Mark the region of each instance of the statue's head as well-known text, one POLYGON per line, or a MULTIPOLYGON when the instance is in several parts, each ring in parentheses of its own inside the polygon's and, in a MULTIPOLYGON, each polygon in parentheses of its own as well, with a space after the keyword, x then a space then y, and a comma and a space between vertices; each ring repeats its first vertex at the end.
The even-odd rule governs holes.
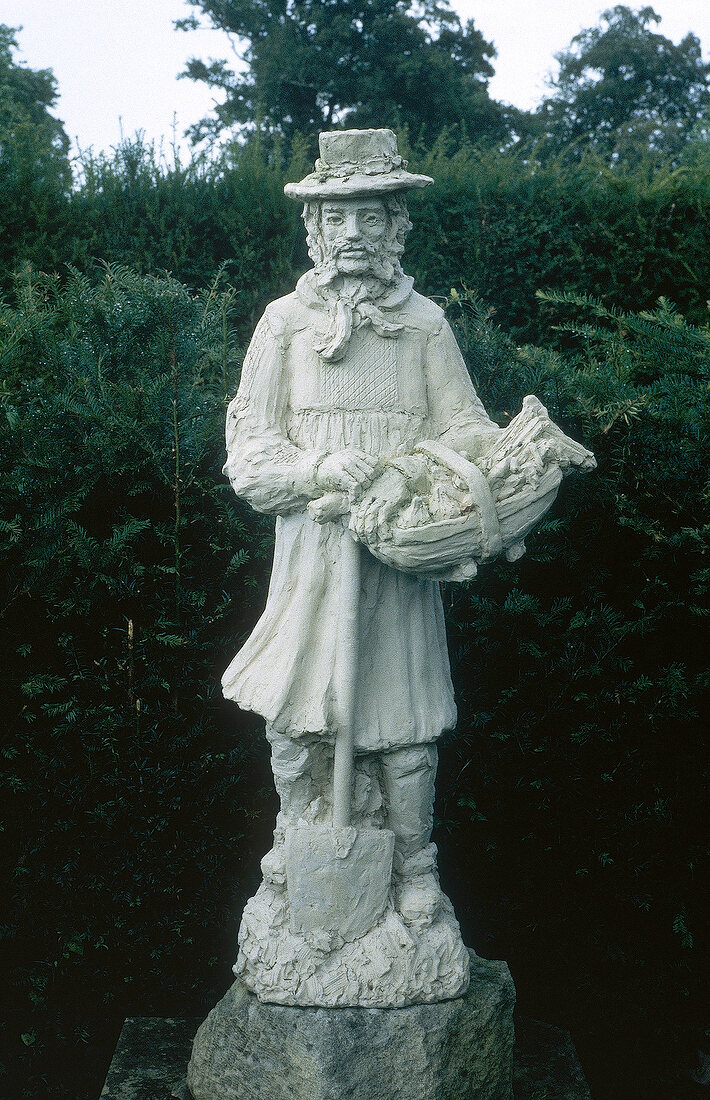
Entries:
POLYGON ((373 277, 385 283, 390 283, 402 273, 399 260, 404 250, 406 235, 411 227, 403 195, 395 193, 381 197, 361 197, 315 200, 305 204, 303 215, 306 227, 308 251, 321 281, 328 283, 338 276, 373 277))
POLYGON ((388 284, 401 274, 399 259, 403 251, 407 232, 411 227, 404 198, 406 190, 425 186, 434 181, 428 177, 409 173, 405 162, 397 151, 396 137, 391 130, 382 129, 324 132, 319 137, 320 156, 315 165, 315 171, 298 183, 286 184, 285 191, 288 196, 303 202, 309 252, 321 282, 328 283, 340 275, 361 278, 371 276, 388 284))

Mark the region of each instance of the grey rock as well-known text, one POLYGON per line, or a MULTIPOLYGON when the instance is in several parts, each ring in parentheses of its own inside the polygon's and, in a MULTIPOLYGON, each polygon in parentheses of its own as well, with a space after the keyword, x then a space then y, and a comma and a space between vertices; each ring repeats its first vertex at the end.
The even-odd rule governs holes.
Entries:
POLYGON ((184 1075, 184 1067, 191 1040, 197 1026, 197 1020, 156 1017, 133 1017, 125 1020, 99 1100, 171 1100, 174 1086, 184 1075))
MULTIPOLYGON (((101 1096, 105 1100, 194 1100, 184 1079, 194 1036, 201 1020, 146 1017, 132 1017, 125 1021, 101 1096)), ((590 1100, 590 1093, 568 1032, 545 1023, 518 1016, 515 1023, 516 1037, 513 1074, 515 1100, 590 1100)))
POLYGON ((514 986, 506 963, 472 957, 471 987, 464 998, 427 1005, 416 1005, 398 1009, 339 1008, 333 1009, 292 1007, 261 1003, 238 980, 203 1022, 195 1039, 187 1080, 195 1100, 332 1100, 512 1100, 513 1028, 514 986))

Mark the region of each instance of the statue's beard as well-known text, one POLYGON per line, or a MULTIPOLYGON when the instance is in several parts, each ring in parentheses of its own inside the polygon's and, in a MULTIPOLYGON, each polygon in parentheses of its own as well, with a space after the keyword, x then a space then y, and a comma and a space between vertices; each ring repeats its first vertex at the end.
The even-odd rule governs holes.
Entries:
MULTIPOLYGON (((365 254, 366 270, 355 272, 348 270, 347 257, 349 246, 344 243, 336 243, 327 248, 321 261, 315 265, 318 285, 322 287, 330 287, 340 279, 345 279, 351 284, 361 282, 372 284, 372 280, 385 285, 379 289, 379 293, 392 284, 400 273, 398 263, 380 243, 358 242, 357 251, 365 254)), ((373 286, 374 294, 377 295, 377 289, 373 286)))
POLYGON ((390 323, 375 302, 386 293, 402 275, 397 259, 391 257, 382 246, 359 241, 357 251, 366 254, 367 270, 351 272, 343 258, 349 247, 344 244, 330 246, 320 261, 315 265, 316 283, 320 293, 327 303, 329 324, 325 333, 314 341, 315 350, 327 361, 336 362, 344 357, 354 330, 368 324, 382 337, 394 337, 402 330, 402 326, 390 323))

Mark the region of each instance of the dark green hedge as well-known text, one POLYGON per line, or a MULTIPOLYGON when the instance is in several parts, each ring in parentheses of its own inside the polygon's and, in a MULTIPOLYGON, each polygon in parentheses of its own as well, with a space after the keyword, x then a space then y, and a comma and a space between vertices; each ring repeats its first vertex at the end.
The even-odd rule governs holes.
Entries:
POLYGON ((614 171, 592 156, 573 166, 554 161, 541 165, 521 154, 496 154, 467 148, 451 154, 442 140, 420 165, 437 183, 412 201, 414 227, 409 255, 419 283, 435 294, 463 285, 479 292, 497 311, 498 321, 519 341, 549 344, 552 313, 533 308, 537 290, 574 291, 598 297, 610 305, 633 311, 653 308, 660 296, 668 296, 693 323, 706 321, 710 266, 710 161, 705 153, 678 170, 650 165, 614 171))
MULTIPOLYGON (((230 285, 235 293, 235 316, 243 323, 252 322, 255 309, 293 283, 293 256, 301 236, 298 210, 283 195, 284 169, 271 167, 256 145, 240 151, 233 159, 227 153, 219 164, 205 164, 197 159, 186 167, 166 163, 153 149, 139 141, 123 143, 111 156, 83 159, 79 183, 72 192, 55 194, 51 219, 45 214, 37 220, 31 214, 37 201, 32 190, 25 191, 24 227, 6 238, 6 252, 0 254, 0 285, 11 294, 14 272, 27 262, 38 270, 65 272, 67 264, 90 273, 97 258, 131 266, 137 272, 151 274, 171 272, 187 285, 201 287, 208 285, 221 265, 227 264, 230 285)), ((21 223, 23 212, 13 191, 13 223, 21 223)), ((11 195, 0 188, 0 221, 10 213, 3 208, 11 195)), ((292 163, 300 166, 303 162, 296 150, 292 163)))
POLYGON ((4 374, 0 419, 1 515, 4 734, 2 739, 3 877, 6 888, 1 934, 4 981, 3 1097, 96 1097, 119 1021, 127 1014, 202 1012, 205 987, 223 979, 235 949, 237 916, 257 871, 263 840, 251 851, 252 818, 263 799, 254 726, 220 699, 221 667, 255 615, 268 566, 270 535, 236 501, 220 472, 226 395, 237 372, 229 322, 235 296, 216 285, 197 298, 176 282, 110 268, 97 286, 75 274, 60 292, 54 278, 23 279, 18 289, 19 306, 0 312, 4 374))
POLYGON ((449 622, 460 711, 459 730, 448 746, 441 786, 442 848, 464 925, 475 929, 488 951, 511 960, 523 1011, 570 1025, 586 1061, 595 1097, 667 1097, 696 1096, 685 1074, 707 1042, 708 923, 710 855, 706 829, 710 708, 710 567, 710 329, 693 329, 666 305, 648 316, 609 312, 598 303, 546 296, 572 346, 564 355, 516 346, 491 325, 476 302, 451 303, 462 345, 482 394, 502 424, 518 409, 524 393, 536 392, 556 420, 595 451, 599 470, 564 485, 554 509, 521 562, 481 571, 475 584, 449 591, 449 622))
MULTIPOLYGON (((463 285, 482 294, 497 310, 500 323, 520 342, 548 343, 550 318, 535 306, 535 291, 549 288, 590 294, 629 310, 652 308, 660 295, 668 295, 693 323, 704 321, 710 276, 710 159, 705 149, 690 147, 683 168, 662 168, 656 163, 612 170, 592 156, 573 166, 553 161, 542 164, 530 153, 499 153, 452 145, 443 135, 431 151, 411 151, 411 165, 434 176, 436 185, 411 197, 414 225, 406 261, 421 291, 438 295, 463 285)), ((0 285, 10 290, 12 274, 25 261, 42 270, 62 270, 68 262, 88 272, 95 256, 130 265, 143 274, 169 271, 189 286, 207 286, 220 264, 227 262, 230 282, 237 292, 235 320, 244 335, 266 301, 291 288, 296 274, 308 266, 298 208, 282 194, 284 180, 299 178, 309 167, 299 144, 286 155, 264 153, 258 144, 228 150, 217 163, 195 162, 186 167, 163 164, 152 149, 137 142, 123 144, 112 157, 85 159, 78 186, 70 194, 58 187, 47 199, 47 181, 3 188, 3 168, 0 164, 0 221, 13 228, 0 251, 0 285)))
MULTIPOLYGON (((5 901, 0 931, 6 991, 2 1096, 94 1099, 121 1019, 127 1014, 200 1015, 227 986, 241 906, 255 887, 275 808, 260 725, 220 700, 218 676, 258 615, 268 576, 271 528, 234 499, 220 471, 225 403, 236 384, 241 353, 231 326, 242 318, 240 299, 219 280, 197 297, 175 281, 111 267, 98 279, 23 276, 0 316, 2 350, 0 596, 5 656, 1 791, 5 901)), ((544 300, 543 307, 572 328, 556 336, 564 352, 515 346, 471 295, 456 294, 447 303, 477 386, 501 424, 517 412, 524 393, 536 392, 562 427, 594 448, 600 469, 568 483, 523 562, 483 569, 475 583, 447 588, 451 649, 460 710, 459 730, 443 746, 437 813, 443 872, 469 943, 512 964, 523 1012, 571 1026, 600 1098, 693 1096, 684 1074, 703 1041, 708 851, 706 820, 708 688, 708 372, 710 337, 665 307, 651 316, 609 314, 598 303, 544 300)))

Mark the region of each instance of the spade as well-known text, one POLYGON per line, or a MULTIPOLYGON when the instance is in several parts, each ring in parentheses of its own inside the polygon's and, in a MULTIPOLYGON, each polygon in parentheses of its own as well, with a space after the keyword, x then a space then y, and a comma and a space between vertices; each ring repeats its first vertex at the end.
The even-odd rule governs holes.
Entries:
POLYGON ((334 754, 332 824, 313 824, 301 821, 286 830, 286 874, 292 932, 338 934, 346 942, 360 939, 381 919, 387 905, 391 881, 394 835, 389 829, 356 828, 351 825, 354 766, 354 724, 358 670, 358 643, 361 559, 364 550, 349 532, 344 531, 341 540, 341 582, 336 642, 337 709, 334 754))

